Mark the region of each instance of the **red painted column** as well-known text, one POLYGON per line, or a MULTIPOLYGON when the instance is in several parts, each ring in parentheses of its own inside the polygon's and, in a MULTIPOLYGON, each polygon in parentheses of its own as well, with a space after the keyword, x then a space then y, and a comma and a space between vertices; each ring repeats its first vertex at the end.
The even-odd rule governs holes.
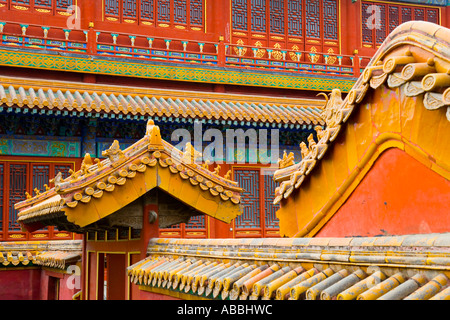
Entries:
POLYGON ((350 10, 349 5, 352 3, 348 0, 340 0, 339 2, 340 8, 339 12, 340 12, 339 20, 338 20, 340 24, 339 27, 340 32, 339 36, 340 44, 340 53, 343 54, 348 54, 349 52, 348 46, 349 46, 348 24, 347 18, 349 13, 348 11, 350 10))
POLYGON ((143 219, 143 227, 141 233, 141 257, 142 259, 146 257, 147 248, 149 240, 153 238, 159 238, 159 225, 158 208, 158 204, 149 204, 144 206, 143 219), (152 216, 156 213, 156 219, 152 216))
POLYGON ((96 37, 95 26, 94 22, 96 19, 96 13, 98 1, 79 0, 80 13, 81 25, 82 30, 88 30, 88 39, 87 48, 89 54, 96 54, 96 37))
POLYGON ((441 8, 441 25, 447 28, 450 28, 450 7, 449 6, 441 8))
POLYGON ((214 41, 219 42, 218 53, 218 66, 225 66, 225 44, 230 42, 230 38, 231 4, 231 0, 216 0, 208 3, 206 9, 207 21, 206 19, 207 27, 207 33, 214 33, 214 41))
POLYGON ((88 296, 88 291, 89 289, 90 288, 86 287, 86 282, 88 267, 87 263, 88 259, 87 247, 86 243, 87 239, 87 235, 85 233, 82 238, 82 255, 81 260, 82 258, 81 283, 81 288, 82 292, 81 296, 81 300, 87 300, 88 296))

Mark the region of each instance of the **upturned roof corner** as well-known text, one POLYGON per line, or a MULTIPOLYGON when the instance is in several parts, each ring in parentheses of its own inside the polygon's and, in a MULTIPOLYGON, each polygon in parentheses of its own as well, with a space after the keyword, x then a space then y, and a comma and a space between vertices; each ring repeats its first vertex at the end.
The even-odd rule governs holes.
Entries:
MULTIPOLYGON (((281 209, 276 213, 280 219, 280 229, 284 228, 283 218, 292 214, 292 207, 288 208, 287 202, 303 203, 296 196, 294 201, 292 195, 308 197, 308 202, 315 203, 310 219, 304 215, 295 236, 311 236, 332 216, 339 206, 362 179, 379 155, 388 148, 397 147, 446 179, 450 179, 450 160, 448 152, 442 151, 447 147, 442 143, 450 131, 450 41, 450 30, 436 24, 420 21, 411 21, 398 26, 386 39, 345 98, 341 98, 341 91, 335 88, 329 95, 323 94, 327 103, 321 115, 326 123, 325 129, 316 126, 317 142, 311 135, 308 140, 308 146, 301 142, 302 160, 297 163, 288 161, 288 155, 281 159, 279 168, 274 175, 274 180, 280 183, 275 192, 274 204, 281 204, 281 209), (346 167, 340 168, 339 181, 335 181, 332 171, 328 170, 328 186, 324 182, 327 176, 324 161, 325 157, 329 161, 344 163, 346 167), (309 187, 312 174, 316 184, 313 191, 309 187), (425 131, 427 136, 436 138, 427 140, 422 138, 425 131), (324 183, 323 188, 317 185, 319 179, 324 183), (362 127, 371 127, 369 129, 357 131, 362 127), (337 147, 341 158, 337 158, 337 147), (325 189, 330 190, 327 194, 323 193, 325 189), (339 138, 339 147, 335 142, 339 138), (298 190, 303 187, 303 193, 298 190)), ((292 229, 288 234, 294 236, 292 229)))

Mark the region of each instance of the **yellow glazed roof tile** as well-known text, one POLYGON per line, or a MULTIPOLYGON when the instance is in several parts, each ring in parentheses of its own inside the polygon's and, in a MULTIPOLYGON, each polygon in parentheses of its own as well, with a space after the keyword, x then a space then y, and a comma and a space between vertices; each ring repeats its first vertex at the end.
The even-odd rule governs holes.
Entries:
POLYGON ((66 269, 70 264, 74 264, 81 260, 82 244, 80 240, 65 240, 63 241, 40 241, 18 242, 0 242, 0 265, 5 267, 28 266, 43 266, 58 269, 66 269))
MULTIPOLYGON (((283 243, 280 239, 226 239, 222 242, 200 239, 194 242, 184 239, 161 241, 155 238, 149 242, 147 258, 129 267, 127 272, 131 282, 139 285, 141 290, 176 296, 182 293, 186 299, 261 300, 348 300, 403 299, 407 300, 450 299, 449 281, 450 271, 450 254, 449 247, 433 247, 435 235, 420 235, 429 240, 416 242, 417 235, 407 235, 402 237, 408 243, 406 247, 383 237, 374 237, 368 246, 348 239, 330 238, 325 241, 309 241, 297 244, 290 242, 283 243), (425 256, 433 254, 441 258, 434 263, 420 259, 408 259, 420 250, 425 256), (352 260, 351 255, 357 251, 361 254, 358 261, 352 260), (387 255, 396 255, 398 259, 390 261, 383 259, 387 255), (210 252, 208 257, 197 253, 210 252), (391 242, 390 247, 384 247, 387 242, 391 242)), ((449 239, 449 233, 439 235, 440 239, 449 239)))
POLYGON ((195 149, 189 144, 183 152, 161 139, 159 127, 150 119, 147 125, 146 136, 125 150, 121 150, 118 141, 114 142, 108 150, 103 151, 104 160, 92 159, 89 154, 85 155, 80 169, 67 178, 62 180, 60 173, 53 180, 55 187, 14 205, 18 211, 18 222, 26 225, 33 222, 39 222, 56 217, 61 218, 65 215, 70 223, 81 228, 113 213, 155 188, 162 189, 177 199, 189 205, 199 213, 209 215, 222 221, 229 222, 242 212, 240 204, 242 190, 236 182, 222 176, 195 162, 197 157, 195 149), (110 194, 122 201, 102 201, 102 198, 110 194), (126 198, 119 198, 124 193, 126 189, 126 198), (176 184, 177 188, 170 186, 176 184))
POLYGON ((44 80, 35 81, 27 79, 0 77, 0 106, 34 109, 34 108, 50 110, 88 112, 151 117, 181 117, 191 119, 236 120, 261 124, 274 122, 278 125, 301 125, 306 124, 323 125, 324 121, 321 117, 323 102, 319 100, 253 96, 248 96, 202 92, 194 92, 155 90, 138 90, 131 88, 126 89, 112 86, 92 85, 80 83, 60 82, 52 82, 44 80))

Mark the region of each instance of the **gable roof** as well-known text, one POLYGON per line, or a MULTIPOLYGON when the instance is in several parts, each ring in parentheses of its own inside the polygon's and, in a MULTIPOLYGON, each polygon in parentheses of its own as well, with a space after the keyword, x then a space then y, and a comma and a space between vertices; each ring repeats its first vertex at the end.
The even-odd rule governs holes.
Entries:
MULTIPOLYGON (((389 35, 346 97, 342 98, 340 91, 336 89, 330 93, 322 115, 326 123, 326 129, 317 128, 318 141, 309 138, 309 145, 302 145, 302 161, 287 167, 282 167, 274 173, 274 179, 281 184, 276 190, 274 203, 282 206, 277 213, 280 219, 281 230, 290 223, 280 218, 288 216, 294 202, 301 206, 306 197, 312 205, 303 209, 304 215, 295 236, 314 235, 313 229, 331 217, 359 183, 381 153, 385 150, 393 147, 401 149, 446 179, 450 180, 450 154, 446 143, 450 130, 450 41, 450 30, 428 22, 415 21, 401 24, 389 35), (377 91, 377 100, 385 104, 378 107, 372 107, 372 99, 377 91), (303 186, 312 184, 312 175, 315 179, 315 188, 303 186), (338 150, 341 158, 336 158, 338 150), (334 142, 339 139, 339 146, 334 142)), ((291 229, 287 234, 293 236, 291 229)))
POLYGON ((109 149, 102 152, 106 160, 91 159, 90 155, 86 154, 80 169, 64 180, 59 173, 53 180, 55 186, 33 197, 15 204, 18 214, 18 222, 31 228, 35 223, 52 224, 60 224, 64 227, 83 228, 117 211, 156 188, 160 189, 194 209, 200 214, 206 214, 222 221, 229 222, 241 213, 240 201, 242 189, 228 177, 223 177, 192 161, 196 151, 188 148, 184 153, 161 139, 159 127, 154 124, 153 120, 148 120, 146 136, 123 151, 116 140, 109 149))

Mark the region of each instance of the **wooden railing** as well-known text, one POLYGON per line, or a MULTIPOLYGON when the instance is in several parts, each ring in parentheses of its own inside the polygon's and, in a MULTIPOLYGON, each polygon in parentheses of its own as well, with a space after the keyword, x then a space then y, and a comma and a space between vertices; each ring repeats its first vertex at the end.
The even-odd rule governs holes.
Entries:
POLYGON ((226 65, 231 66, 245 68, 262 69, 277 71, 309 73, 332 74, 342 76, 357 77, 370 60, 370 57, 355 56, 305 51, 274 48, 226 44, 225 47, 226 65))
POLYGON ((5 46, 9 46, 30 48, 46 50, 53 50, 74 52, 83 53, 88 53, 87 42, 87 31, 64 29, 64 28, 41 26, 36 25, 0 22, 0 45, 5 46))
POLYGON ((187 64, 205 64, 220 67, 228 67, 279 72, 325 74, 334 75, 342 77, 358 77, 363 69, 369 62, 371 58, 355 55, 346 55, 273 48, 231 44, 221 42, 201 42, 183 39, 155 37, 140 35, 135 35, 90 29, 86 30, 72 30, 63 28, 24 24, 2 21, 0 25, 0 45, 18 47, 96 55, 111 56, 142 60, 163 61, 168 63, 187 64))
POLYGON ((158 60, 176 63, 204 63, 212 65, 218 65, 218 44, 210 42, 196 42, 173 38, 169 39, 118 33, 113 33, 101 31, 96 31, 96 53, 100 55, 108 55, 149 60, 158 60))

